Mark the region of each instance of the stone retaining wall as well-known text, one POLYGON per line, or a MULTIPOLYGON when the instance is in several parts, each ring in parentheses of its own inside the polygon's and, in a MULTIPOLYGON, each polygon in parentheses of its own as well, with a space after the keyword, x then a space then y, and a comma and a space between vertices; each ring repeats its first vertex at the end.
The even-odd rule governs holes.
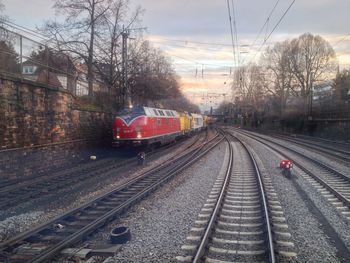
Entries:
POLYGON ((90 145, 108 144, 111 140, 111 131, 112 117, 111 113, 88 111, 75 108, 75 102, 76 98, 69 92, 65 90, 7 76, 0 75, 0 179, 11 177, 28 176, 47 170, 51 167, 58 167, 62 165, 66 165, 79 159, 79 152, 90 145))

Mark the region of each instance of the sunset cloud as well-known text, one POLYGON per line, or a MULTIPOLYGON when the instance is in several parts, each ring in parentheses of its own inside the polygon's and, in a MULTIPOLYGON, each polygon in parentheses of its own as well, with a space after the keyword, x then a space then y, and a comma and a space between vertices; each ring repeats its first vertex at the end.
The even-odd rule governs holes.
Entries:
MULTIPOLYGON (((181 85, 183 92, 193 99, 196 92, 200 94, 208 92, 229 92, 230 73, 236 65, 233 60, 233 56, 227 6, 226 1, 204 0, 200 1, 182 0, 164 0, 160 1, 148 0, 130 0, 132 10, 139 5, 145 10, 142 25, 147 27, 147 33, 145 37, 156 47, 160 47, 171 60, 177 73, 181 78, 181 85)), ((234 0, 238 35, 241 64, 254 61, 259 58, 258 50, 263 51, 267 46, 286 39, 292 39, 306 32, 320 35, 334 46, 341 68, 350 68, 350 36, 346 37, 350 32, 349 25, 350 0, 308 0, 296 1, 292 7, 267 41, 263 47, 261 47, 265 37, 270 33, 292 1, 288 0, 279 1, 275 11, 269 19, 259 37, 257 38, 259 32, 276 2, 275 0, 250 0, 240 1, 234 0)), ((54 12, 51 8, 54 1, 44 0, 34 0, 29 2, 22 0, 3 0, 6 7, 6 12, 12 20, 22 25, 32 28, 42 24, 43 20, 53 16, 54 12)))

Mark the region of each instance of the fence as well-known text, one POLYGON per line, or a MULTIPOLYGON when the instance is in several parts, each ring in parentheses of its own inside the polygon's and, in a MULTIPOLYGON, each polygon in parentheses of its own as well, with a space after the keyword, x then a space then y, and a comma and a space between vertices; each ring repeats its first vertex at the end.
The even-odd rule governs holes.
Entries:
MULTIPOLYGON (((79 96, 88 95, 88 84, 87 77, 84 71, 84 65, 78 64, 74 64, 71 58, 67 55, 61 52, 48 47, 47 45, 40 43, 0 26, 0 72, 2 72, 22 78, 52 86, 64 88, 79 96)), ((94 89, 101 90, 103 85, 97 81, 94 81, 94 89)))

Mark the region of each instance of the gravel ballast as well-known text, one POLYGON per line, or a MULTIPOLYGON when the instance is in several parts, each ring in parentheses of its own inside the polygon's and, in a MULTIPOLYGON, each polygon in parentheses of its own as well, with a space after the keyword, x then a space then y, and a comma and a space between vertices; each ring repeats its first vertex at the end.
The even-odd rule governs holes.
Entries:
POLYGON ((181 247, 185 242, 186 237, 190 229, 197 217, 220 171, 224 158, 226 146, 222 143, 205 156, 196 164, 178 175, 137 205, 131 208, 126 214, 122 216, 102 231, 96 234, 90 242, 89 246, 96 246, 108 240, 109 232, 113 227, 121 226, 125 226, 129 227, 132 235, 131 241, 123 245, 121 249, 114 257, 114 262, 176 262, 175 257, 181 253, 181 247))
POLYGON ((256 153, 260 157, 259 165, 263 164, 265 168, 270 174, 273 184, 283 208, 292 237, 297 249, 298 257, 299 262, 349 262, 348 259, 340 259, 333 239, 325 234, 329 231, 324 224, 320 222, 321 217, 325 217, 328 222, 342 239, 349 249, 349 224, 337 212, 334 207, 330 206, 326 199, 301 176, 298 169, 293 170, 293 177, 289 179, 283 176, 278 166, 279 161, 283 157, 269 149, 252 139, 245 137, 256 153), (317 211, 314 211, 313 206, 322 214, 317 217, 317 211), (301 195, 304 191, 307 195, 307 197, 301 195))
POLYGON ((268 139, 290 148, 307 156, 311 156, 317 160, 323 163, 328 165, 334 169, 338 171, 343 173, 348 174, 350 173, 350 166, 346 164, 345 165, 343 161, 339 161, 333 158, 328 157, 324 154, 316 150, 308 148, 303 147, 297 144, 291 143, 291 142, 269 136, 258 134, 260 137, 268 139))
POLYGON ((62 189, 49 198, 44 196, 36 200, 29 200, 25 203, 5 211, 0 211, 0 242, 12 237, 21 232, 33 228, 34 226, 42 224, 70 210, 78 207, 85 203, 89 202, 101 195, 112 190, 153 167, 181 153, 184 149, 195 141, 200 138, 194 137, 172 148, 158 154, 152 162, 149 158, 147 165, 142 167, 136 165, 110 171, 114 175, 102 180, 97 176, 88 181, 62 189))

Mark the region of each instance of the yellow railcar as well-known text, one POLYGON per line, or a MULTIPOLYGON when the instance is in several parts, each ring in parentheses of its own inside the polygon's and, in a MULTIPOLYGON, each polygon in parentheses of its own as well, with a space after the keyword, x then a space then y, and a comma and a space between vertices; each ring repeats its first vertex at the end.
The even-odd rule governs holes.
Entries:
POLYGON ((209 125, 209 117, 205 115, 203 115, 203 126, 206 127, 209 125))
POLYGON ((180 127, 182 134, 186 134, 190 131, 191 127, 191 116, 186 112, 178 112, 178 113, 180 116, 180 127))

